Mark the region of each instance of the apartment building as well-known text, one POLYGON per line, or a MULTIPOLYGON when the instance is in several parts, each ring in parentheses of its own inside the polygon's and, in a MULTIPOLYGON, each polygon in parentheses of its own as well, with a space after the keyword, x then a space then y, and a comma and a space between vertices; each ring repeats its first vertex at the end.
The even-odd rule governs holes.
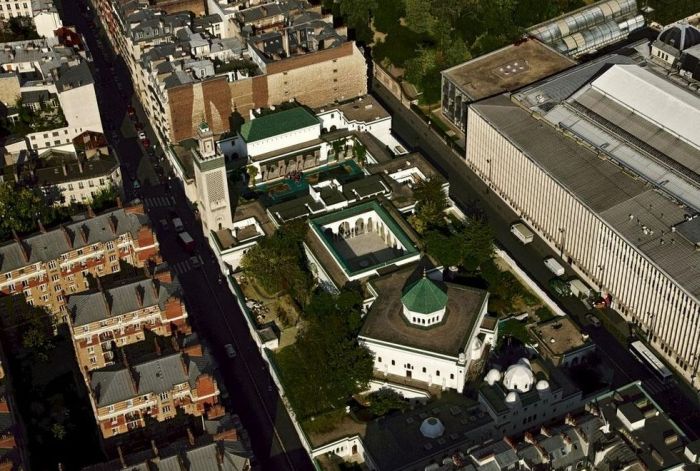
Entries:
POLYGON ((161 336, 170 336, 174 333, 187 333, 191 331, 187 321, 188 314, 182 296, 182 292, 179 283, 173 279, 169 271, 163 271, 156 274, 153 278, 147 277, 108 288, 100 287, 97 291, 69 296, 68 301, 69 324, 75 348, 77 360, 82 370, 92 370, 112 365, 115 361, 115 350, 120 347, 143 341, 148 331, 161 336))
POLYGON ((120 271, 122 262, 141 268, 149 261, 159 259, 159 244, 141 205, 116 209, 99 215, 89 214, 83 219, 47 231, 39 222, 39 233, 23 238, 17 236, 11 241, 0 246, 0 292, 4 295, 23 295, 28 304, 45 308, 57 316, 57 321, 67 321, 66 296, 89 289, 88 277, 98 277, 120 271))
POLYGON ((91 401, 97 422, 104 438, 108 438, 137 429, 145 427, 147 419, 154 419, 160 422, 173 418, 179 411, 189 415, 199 417, 218 404, 219 388, 203 352, 201 345, 195 345, 178 352, 130 365, 124 355, 122 365, 90 372, 87 378, 91 401))
MULTIPOLYGON (((285 26, 276 31, 258 32, 252 25, 261 19, 251 19, 249 13, 231 17, 245 35, 211 34, 208 28, 180 13, 169 15, 149 8, 145 2, 119 0, 111 8, 99 0, 92 0, 115 48, 124 57, 130 69, 136 91, 152 123, 163 139, 175 142, 194 137, 199 122, 206 121, 216 135, 229 131, 229 117, 234 110, 244 115, 253 109, 295 100, 312 107, 350 99, 367 93, 366 64, 362 53, 352 41, 347 41, 345 29, 335 29, 331 18, 312 9, 292 8, 286 14, 285 26)), ((266 3, 264 8, 277 9, 282 3, 266 3)), ((219 14, 226 28, 230 20, 219 14)))

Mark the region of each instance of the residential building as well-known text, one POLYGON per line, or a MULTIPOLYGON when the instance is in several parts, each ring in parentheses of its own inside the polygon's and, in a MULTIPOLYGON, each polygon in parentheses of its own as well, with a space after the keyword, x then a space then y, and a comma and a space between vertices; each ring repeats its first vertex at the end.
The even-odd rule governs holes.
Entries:
POLYGON ((31 15, 39 36, 49 38, 54 36, 54 32, 63 26, 61 18, 53 0, 31 0, 31 15))
POLYGON ((6 0, 2 0, 0 3, 0 19, 7 20, 14 17, 32 17, 32 4, 31 0, 16 1, 6 0))
POLYGON ((122 359, 124 364, 88 372, 87 379, 93 411, 103 437, 108 438, 137 429, 146 427, 146 420, 167 421, 180 412, 197 417, 203 416, 211 408, 218 404, 219 389, 208 361, 200 345, 195 345, 173 354, 159 356, 130 366, 125 355, 122 359))
POLYGON ((141 205, 116 209, 99 215, 89 214, 84 218, 47 231, 39 221, 40 233, 22 238, 18 237, 0 246, 0 290, 3 294, 23 296, 26 303, 46 308, 56 316, 58 321, 67 321, 66 296, 88 290, 90 277, 98 277, 120 271, 122 262, 141 268, 148 262, 159 259, 159 244, 141 205))
POLYGON ((77 203, 90 204, 96 196, 107 191, 113 191, 122 196, 122 175, 118 159, 109 147, 105 138, 101 133, 85 132, 74 139, 72 146, 76 151, 51 149, 45 150, 39 154, 27 156, 23 161, 5 166, 5 174, 1 178, 6 181, 13 181, 26 187, 40 187, 50 201, 57 205, 68 205, 77 203))
POLYGON ((121 359, 115 357, 116 349, 144 340, 147 331, 160 336, 170 336, 176 333, 185 334, 191 331, 187 321, 188 315, 179 283, 173 279, 168 271, 156 273, 154 278, 144 278, 107 288, 100 286, 98 290, 69 296, 67 306, 69 324, 78 362, 82 370, 92 370, 110 366, 121 359))
POLYGON ((70 149, 73 139, 87 131, 102 133, 103 129, 93 79, 81 44, 75 44, 73 40, 67 40, 74 37, 66 31, 59 37, 4 43, 0 52, 0 66, 4 72, 2 81, 8 83, 13 91, 19 84, 19 92, 14 98, 8 94, 1 94, 6 106, 14 106, 18 95, 28 100, 27 106, 36 111, 34 126, 37 130, 26 135, 26 139, 30 148, 37 151, 49 148, 70 149))
POLYGON ((489 294, 485 291, 442 281, 442 271, 436 270, 428 274, 426 265, 414 265, 369 281, 369 291, 376 294, 371 303, 358 337, 360 342, 370 350, 374 357, 375 377, 398 378, 461 392, 468 377, 482 366, 484 357, 495 343, 496 335, 494 323, 485 323, 489 294))
POLYGON ((639 14, 636 0, 601 0, 529 28, 528 34, 549 45, 561 53, 573 57, 579 57, 585 54, 593 53, 611 44, 625 40, 631 32, 643 27, 645 23, 643 15, 639 14))
POLYGON ((700 208, 700 135, 692 124, 700 118, 700 96, 692 90, 666 78, 649 62, 642 68, 632 51, 606 56, 522 90, 510 97, 498 96, 470 106, 465 161, 513 211, 558 252, 587 283, 606 294, 614 307, 680 375, 697 387, 697 372, 700 365, 698 268, 699 219, 693 216, 700 208))
POLYGON ((216 469, 222 471, 251 471, 251 453, 241 441, 217 440, 212 442, 202 444, 183 441, 159 448, 154 445, 150 449, 140 453, 127 454, 121 453, 118 459, 83 468, 83 471, 121 471, 125 469, 145 469, 155 471, 165 471, 173 469, 181 469, 184 463, 189 471, 207 471, 216 469))
POLYGON ((442 82, 442 94, 441 103, 443 116, 463 133, 467 129, 467 112, 469 104, 488 97, 517 89, 573 66, 575 62, 544 44, 534 39, 526 39, 452 67, 441 72, 442 82))
POLYGON ((582 364, 588 356, 596 350, 595 344, 590 340, 588 335, 581 331, 569 316, 559 317, 530 326, 529 330, 537 344, 537 348, 541 356, 556 366, 570 367, 582 364))
POLYGON ((17 423, 16 412, 16 405, 7 388, 7 380, 3 370, 0 379, 0 469, 7 471, 19 471, 26 468, 27 462, 25 447, 26 445, 25 438, 22 434, 22 427, 17 423))
MULTIPOLYGON (((321 16, 319 12, 290 10, 289 26, 273 31, 233 36, 224 31, 217 36, 215 29, 218 22, 192 21, 189 16, 178 13, 169 15, 150 8, 143 2, 117 1, 112 9, 105 1, 93 0, 115 48, 125 59, 129 67, 137 94, 161 138, 174 143, 194 137, 198 123, 205 119, 216 136, 229 131, 229 116, 235 111, 245 115, 251 110, 296 100, 308 106, 316 107, 366 94, 367 88, 366 66, 362 53, 352 41, 347 41, 345 30, 333 28, 332 18, 321 16)), ((211 15, 219 15, 225 31, 239 12, 223 13, 218 2, 209 2, 211 15)), ((239 15, 250 29, 257 20, 249 18, 257 7, 251 6, 239 15)), ((260 7, 260 11, 282 8, 287 2, 272 2, 260 7)))

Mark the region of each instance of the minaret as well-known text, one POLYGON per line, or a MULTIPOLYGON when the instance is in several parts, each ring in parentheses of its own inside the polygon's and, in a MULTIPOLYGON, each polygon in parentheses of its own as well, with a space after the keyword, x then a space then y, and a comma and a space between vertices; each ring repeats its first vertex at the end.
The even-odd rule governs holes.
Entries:
POLYGON ((194 169, 197 192, 197 205, 203 226, 204 235, 209 238, 209 232, 232 227, 232 218, 224 156, 218 150, 211 130, 206 122, 202 122, 197 128, 198 150, 194 150, 194 169))

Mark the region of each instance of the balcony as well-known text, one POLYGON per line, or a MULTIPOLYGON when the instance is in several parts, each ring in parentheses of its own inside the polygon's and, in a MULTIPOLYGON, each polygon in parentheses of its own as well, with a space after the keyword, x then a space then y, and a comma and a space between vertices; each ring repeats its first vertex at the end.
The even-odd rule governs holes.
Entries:
POLYGON ((112 341, 106 341, 101 343, 101 347, 103 351, 110 351, 112 348, 112 341))
POLYGON ((113 361, 114 359, 114 354, 112 351, 108 351, 103 353, 103 358, 105 363, 109 363, 113 361))

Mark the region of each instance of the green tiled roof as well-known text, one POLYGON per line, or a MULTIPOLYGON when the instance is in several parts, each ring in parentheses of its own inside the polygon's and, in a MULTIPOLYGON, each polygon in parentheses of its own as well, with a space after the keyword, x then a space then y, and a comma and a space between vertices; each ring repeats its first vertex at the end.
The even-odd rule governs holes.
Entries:
POLYGON ((432 280, 424 276, 410 287, 403 295, 401 299, 404 306, 411 311, 424 314, 429 314, 440 310, 446 307, 448 298, 446 293, 439 288, 432 280))
POLYGON ((319 123, 319 119, 302 107, 296 107, 290 109, 277 112, 257 118, 245 123, 241 128, 240 134, 246 142, 253 142, 313 125, 319 123))

